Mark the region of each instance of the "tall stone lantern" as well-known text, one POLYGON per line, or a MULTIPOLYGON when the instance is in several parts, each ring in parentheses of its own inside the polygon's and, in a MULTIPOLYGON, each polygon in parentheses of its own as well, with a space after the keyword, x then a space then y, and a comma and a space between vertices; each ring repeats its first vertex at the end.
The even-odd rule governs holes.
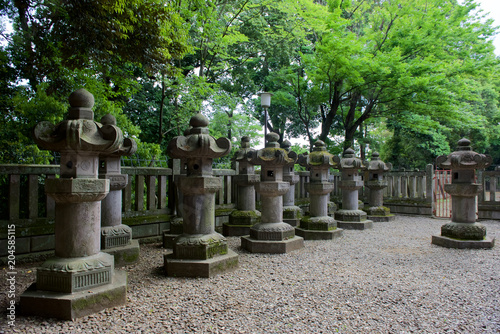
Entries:
POLYGON ((365 165, 367 166, 368 178, 364 184, 370 189, 369 200, 369 207, 365 210, 367 213, 367 218, 375 222, 387 222, 395 220, 395 215, 391 214, 389 208, 383 206, 383 191, 388 185, 386 180, 384 180, 384 173, 389 172, 393 166, 389 163, 384 163, 380 158, 378 152, 373 152, 371 161, 365 161, 365 165))
MULTIPOLYGON (((294 227, 298 226, 300 221, 301 215, 301 208, 295 205, 295 184, 299 183, 300 177, 294 171, 295 161, 287 164, 283 168, 283 181, 289 183, 290 187, 287 193, 283 197, 283 221, 289 224, 294 227)), ((291 145, 290 141, 286 140, 282 142, 281 146, 288 154, 291 150, 291 145)))
POLYGON ((168 276, 195 277, 211 277, 223 272, 234 269, 238 266, 238 255, 228 248, 226 239, 220 234, 215 231, 215 193, 222 187, 221 180, 213 176, 212 163, 213 159, 227 155, 231 148, 231 142, 226 138, 216 139, 209 135, 208 119, 200 113, 191 118, 190 123, 191 128, 187 136, 179 136, 172 139, 168 145, 167 151, 170 156, 185 161, 187 167, 186 175, 179 178, 179 188, 182 193, 183 234, 174 239, 173 252, 164 256, 164 266, 168 276))
POLYGON ((283 168, 285 165, 296 161, 297 157, 296 153, 292 152, 288 153, 283 149, 279 147, 278 140, 280 136, 275 133, 269 133, 266 137, 266 147, 260 150, 252 152, 250 160, 252 164, 261 166, 261 182, 256 185, 256 191, 261 194, 262 204, 262 208, 261 223, 255 224, 250 230, 250 235, 241 237, 241 244, 243 248, 252 253, 286 253, 304 247, 303 238, 295 236, 295 229, 290 224, 283 222, 283 195, 287 193, 290 187, 289 183, 283 181, 283 168))
POLYGON ((334 218, 328 216, 328 204, 330 192, 334 190, 334 184, 328 181, 329 173, 329 169, 337 166, 340 161, 338 157, 328 153, 324 141, 318 140, 314 145, 313 153, 299 156, 299 164, 307 168, 310 172, 310 182, 305 186, 310 195, 310 216, 303 217, 300 222, 300 227, 296 228, 296 234, 302 237, 306 240, 331 240, 342 235, 343 230, 337 228, 337 224, 334 218))
MULTIPOLYGON (((104 179, 108 179, 110 183, 110 190, 108 194, 101 202, 101 249, 105 252, 114 256, 115 262, 115 266, 121 266, 137 262, 139 257, 139 244, 137 240, 132 240, 132 230, 129 226, 122 224, 122 191, 126 186, 128 182, 128 175, 121 173, 121 156, 126 155, 130 155, 136 152, 137 146, 134 140, 125 137, 117 151, 111 153, 105 152, 100 154, 99 169, 99 178, 104 179)), ((101 124, 116 126, 116 118, 109 114, 101 118, 101 124)))
POLYGON ((223 234, 226 236, 240 236, 249 235, 251 226, 261 221, 261 213, 256 210, 255 195, 255 186, 260 180, 260 176, 255 173, 255 169, 249 160, 249 154, 254 151, 250 146, 250 138, 246 136, 241 138, 241 148, 236 152, 232 160, 238 163, 238 175, 234 176, 234 181, 238 187, 237 192, 237 197, 236 210, 232 211, 229 217, 229 223, 223 223, 223 234))
POLYGON ((338 168, 341 172, 341 178, 340 187, 342 190, 342 209, 335 212, 335 217, 338 227, 346 229, 354 229, 363 230, 372 227, 372 221, 368 220, 366 212, 358 209, 358 190, 363 187, 363 181, 360 172, 366 169, 366 167, 361 160, 355 156, 355 152, 352 148, 348 148, 344 152, 338 168))
POLYGON ((97 312, 103 309, 126 303, 126 273, 114 269, 114 260, 112 255, 101 252, 100 236, 101 214, 101 201, 109 192, 110 180, 106 178, 98 179, 99 156, 103 154, 114 154, 126 145, 121 130, 113 124, 101 124, 93 120, 94 114, 92 110, 94 103, 94 96, 84 89, 79 89, 71 94, 69 98, 70 108, 67 119, 54 126, 51 122, 39 122, 34 131, 34 140, 40 148, 52 150, 61 153, 60 178, 46 180, 45 188, 47 195, 55 199, 55 257, 48 259, 37 269, 36 283, 21 296, 21 309, 23 313, 28 314, 66 319, 73 319, 97 312))
POLYGON ((486 226, 476 222, 476 212, 477 196, 482 190, 482 185, 475 183, 475 170, 487 168, 492 162, 492 156, 481 154, 472 151, 469 139, 464 138, 458 141, 458 149, 447 156, 445 155, 439 156, 436 160, 438 166, 445 169, 452 170, 452 184, 445 184, 445 191, 451 195, 452 205, 452 214, 451 221, 441 227, 441 236, 432 236, 432 244, 450 248, 493 248, 495 238, 486 237, 486 226))

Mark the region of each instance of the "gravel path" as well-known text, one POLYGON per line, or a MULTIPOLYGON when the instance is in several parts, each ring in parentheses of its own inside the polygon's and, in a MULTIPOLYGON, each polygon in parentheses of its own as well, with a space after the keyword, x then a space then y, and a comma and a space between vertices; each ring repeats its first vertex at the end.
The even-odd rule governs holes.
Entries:
MULTIPOLYGON (((238 270, 208 279, 189 279, 164 277, 162 270, 164 250, 157 244, 141 245, 141 257, 139 265, 126 267, 129 279, 128 303, 124 306, 106 310, 90 316, 71 321, 18 316, 14 333, 274 333, 500 333, 500 246, 487 250, 454 250, 431 245, 431 235, 440 235, 440 227, 445 221, 422 217, 398 216, 394 223, 374 223, 374 229, 362 231, 345 231, 342 238, 332 241, 306 241, 304 249, 281 255, 252 254, 240 249, 240 238, 227 238, 231 248, 240 254, 238 270)), ((34 268, 39 264, 27 264, 18 267, 18 296, 34 279, 34 268)), ((500 234, 500 221, 484 221, 489 235, 500 234)), ((4 312, 0 321, 0 333, 7 333, 4 312)), ((5 269, 3 269, 0 286, 5 291, 5 269)), ((1 307, 5 311, 6 297, 4 293, 0 298, 1 307)))

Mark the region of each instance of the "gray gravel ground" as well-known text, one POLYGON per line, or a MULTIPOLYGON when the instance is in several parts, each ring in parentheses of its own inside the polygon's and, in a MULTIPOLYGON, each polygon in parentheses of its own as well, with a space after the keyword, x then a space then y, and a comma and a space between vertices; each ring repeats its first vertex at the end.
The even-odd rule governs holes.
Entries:
MULTIPOLYGON (((124 306, 107 310, 73 321, 17 316, 14 333, 256 333, 500 333, 500 244, 491 250, 455 250, 431 245, 431 235, 440 235, 440 227, 445 221, 422 217, 398 216, 394 223, 374 223, 374 229, 362 231, 345 231, 342 238, 332 241, 306 241, 304 249, 281 255, 252 254, 240 249, 240 238, 228 238, 230 247, 240 254, 238 270, 208 279, 165 278, 162 271, 164 250, 157 244, 141 245, 141 263, 126 268, 129 280, 128 303, 124 306)), ((18 266, 18 297, 34 279, 35 263, 18 266)), ((484 221, 490 236, 500 232, 500 221, 484 221)), ((6 288, 3 269, 0 285, 3 294, 6 288)), ((0 321, 0 326, 7 334, 4 312, 0 321)), ((0 301, 3 311, 6 305, 6 295, 1 294, 0 301)))

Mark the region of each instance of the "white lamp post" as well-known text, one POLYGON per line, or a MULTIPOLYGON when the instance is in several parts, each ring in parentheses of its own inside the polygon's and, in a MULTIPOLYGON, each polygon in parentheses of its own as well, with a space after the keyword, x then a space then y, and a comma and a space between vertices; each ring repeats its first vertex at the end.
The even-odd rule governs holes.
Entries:
POLYGON ((264 109, 265 113, 265 117, 264 134, 264 138, 266 138, 267 133, 268 113, 268 108, 270 107, 271 103, 271 98, 272 94, 268 92, 262 92, 261 94, 260 92, 261 101, 261 105, 264 109))

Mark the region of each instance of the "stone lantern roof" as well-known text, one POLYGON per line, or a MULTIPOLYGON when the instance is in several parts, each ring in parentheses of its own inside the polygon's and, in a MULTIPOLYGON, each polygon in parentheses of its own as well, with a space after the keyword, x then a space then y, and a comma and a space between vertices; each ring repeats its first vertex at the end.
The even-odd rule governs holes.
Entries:
POLYGON ((33 133, 35 141, 40 148, 60 152, 75 152, 79 153, 90 152, 94 152, 97 154, 110 154, 122 150, 129 152, 134 149, 135 145, 131 140, 124 141, 122 131, 116 125, 116 121, 110 121, 110 115, 104 118, 106 123, 102 124, 94 121, 93 116, 92 108, 94 104, 94 96, 85 89, 79 89, 71 94, 69 98, 70 108, 67 119, 55 125, 46 121, 41 122, 34 128, 33 133))
POLYGON ((366 161, 363 163, 367 166, 367 170, 371 172, 386 172, 392 169, 392 164, 388 163, 387 164, 382 161, 379 156, 379 152, 373 152, 372 156, 371 161, 366 161))
POLYGON ((333 155, 326 150, 326 146, 324 142, 320 140, 317 140, 314 145, 313 151, 309 154, 300 155, 299 160, 299 165, 306 167, 313 167, 311 166, 320 167, 320 166, 337 168, 340 161, 339 157, 333 155))
POLYGON ((279 135, 271 132, 267 134, 266 139, 266 144, 265 148, 255 151, 251 153, 251 163, 255 165, 276 166, 283 166, 289 164, 295 163, 297 159, 297 155, 294 151, 288 152, 284 149, 280 147, 279 142, 278 144, 279 135))
POLYGON ((468 139, 464 138, 458 141, 458 146, 457 151, 453 152, 448 155, 442 155, 437 157, 436 161, 438 166, 444 169, 459 170, 464 170, 483 169, 491 165, 492 161, 492 157, 490 155, 480 154, 473 151, 470 145, 471 143, 468 139))
POLYGON ((349 148, 345 150, 343 154, 342 159, 340 159, 340 166, 337 168, 340 170, 362 170, 366 169, 366 167, 363 163, 361 159, 355 157, 355 153, 353 149, 349 148))
POLYGON ((210 136, 208 127, 209 121, 205 116, 199 113, 191 118, 187 136, 178 136, 174 138, 169 142, 167 150, 172 158, 186 159, 193 158, 208 158, 215 159, 227 155, 231 149, 231 144, 229 140, 223 137, 216 139, 212 136, 210 136))

